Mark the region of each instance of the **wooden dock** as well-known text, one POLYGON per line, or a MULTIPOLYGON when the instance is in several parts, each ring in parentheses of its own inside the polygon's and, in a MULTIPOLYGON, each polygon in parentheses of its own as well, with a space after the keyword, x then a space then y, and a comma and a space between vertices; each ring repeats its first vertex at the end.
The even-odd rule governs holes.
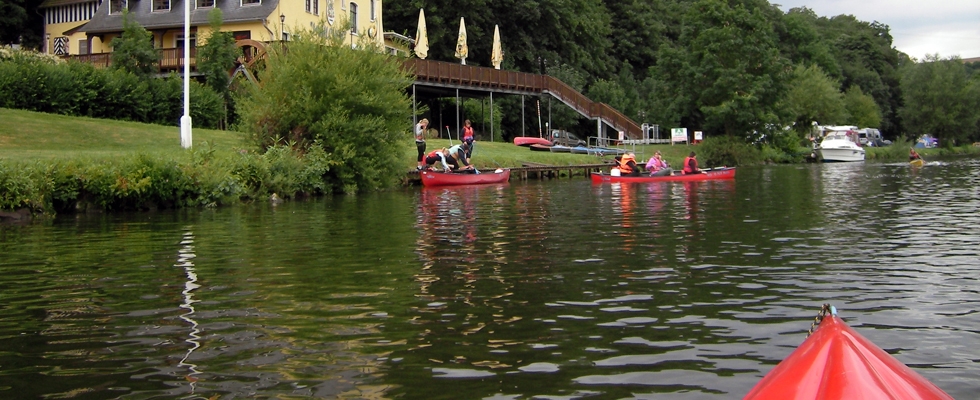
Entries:
MULTIPOLYGON (((571 178, 578 175, 588 178, 593 173, 599 172, 607 169, 614 165, 613 163, 584 164, 580 165, 564 165, 560 166, 525 162, 522 167, 516 167, 510 168, 511 172, 511 180, 523 180, 536 179, 540 180, 549 179, 556 179, 564 177, 571 178)), ((420 185, 420 175, 418 171, 412 171, 407 174, 405 183, 408 185, 420 185)), ((484 169, 490 171, 490 169, 484 169)))

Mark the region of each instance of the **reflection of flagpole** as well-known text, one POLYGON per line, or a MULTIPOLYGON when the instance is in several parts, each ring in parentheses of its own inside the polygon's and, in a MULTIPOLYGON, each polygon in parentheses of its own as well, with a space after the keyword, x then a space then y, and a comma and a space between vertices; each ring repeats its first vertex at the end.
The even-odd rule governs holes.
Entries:
POLYGON ((183 298, 183 302, 179 307, 189 311, 178 317, 191 325, 191 331, 188 338, 184 341, 192 345, 187 352, 178 365, 179 367, 188 366, 189 372, 186 379, 190 382, 191 392, 194 393, 196 378, 193 376, 200 374, 195 364, 186 362, 193 352, 200 347, 199 324, 192 318, 195 313, 193 303, 200 301, 193 299, 192 291, 200 287, 197 283, 198 278, 192 261, 196 256, 193 252, 193 241, 194 237, 192 232, 188 231, 184 234, 181 244, 184 246, 178 251, 178 259, 175 266, 184 268, 188 280, 185 283, 185 287, 182 292, 183 298))

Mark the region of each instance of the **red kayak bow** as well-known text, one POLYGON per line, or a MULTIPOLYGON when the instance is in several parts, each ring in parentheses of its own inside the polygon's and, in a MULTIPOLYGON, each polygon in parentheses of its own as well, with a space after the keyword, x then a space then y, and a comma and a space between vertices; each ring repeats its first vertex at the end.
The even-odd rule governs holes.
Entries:
POLYGON ((938 387, 859 334, 834 315, 828 315, 823 318, 813 335, 809 336, 799 347, 767 374, 743 399, 750 400, 772 399, 787 400, 819 399, 823 400, 864 399, 887 400, 911 400, 954 399, 938 387))

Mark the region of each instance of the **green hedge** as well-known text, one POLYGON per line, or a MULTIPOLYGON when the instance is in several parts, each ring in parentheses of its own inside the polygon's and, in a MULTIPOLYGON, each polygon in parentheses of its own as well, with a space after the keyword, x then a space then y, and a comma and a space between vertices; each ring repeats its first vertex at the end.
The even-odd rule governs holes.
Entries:
POLYGON ((174 159, 139 154, 127 158, 107 160, 79 159, 19 164, 0 161, 0 210, 14 210, 26 208, 36 213, 53 214, 57 212, 92 209, 113 210, 137 210, 158 208, 211 207, 234 202, 267 198, 274 193, 283 198, 324 194, 339 191, 328 183, 326 177, 331 168, 340 164, 318 146, 314 146, 302 156, 283 146, 274 146, 262 155, 246 152, 230 153, 218 158, 212 146, 201 149, 197 148, 174 159))
MULTIPOLYGON (((89 64, 77 62, 64 62, 58 59, 31 52, 4 50, 0 55, 0 107, 67 115, 132 121, 177 126, 183 113, 183 86, 181 78, 175 75, 160 79, 139 77, 131 73, 114 69, 98 69, 89 64)), ((224 114, 223 100, 220 94, 196 82, 192 82, 190 95, 191 115, 195 126, 206 128, 216 128, 224 114)))

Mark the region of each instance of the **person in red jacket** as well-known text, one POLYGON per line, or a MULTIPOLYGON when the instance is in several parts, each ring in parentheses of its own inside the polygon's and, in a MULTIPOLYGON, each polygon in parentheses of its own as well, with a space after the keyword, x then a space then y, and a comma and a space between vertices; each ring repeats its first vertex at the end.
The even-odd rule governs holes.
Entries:
POLYGON ((474 130, 469 119, 465 119, 463 129, 462 141, 468 145, 468 149, 466 155, 467 163, 472 156, 474 145, 475 138, 474 134, 474 130))
POLYGON ((684 159, 682 173, 685 174, 706 173, 704 171, 700 170, 698 166, 698 162, 696 158, 696 153, 692 151, 689 156, 684 159))

